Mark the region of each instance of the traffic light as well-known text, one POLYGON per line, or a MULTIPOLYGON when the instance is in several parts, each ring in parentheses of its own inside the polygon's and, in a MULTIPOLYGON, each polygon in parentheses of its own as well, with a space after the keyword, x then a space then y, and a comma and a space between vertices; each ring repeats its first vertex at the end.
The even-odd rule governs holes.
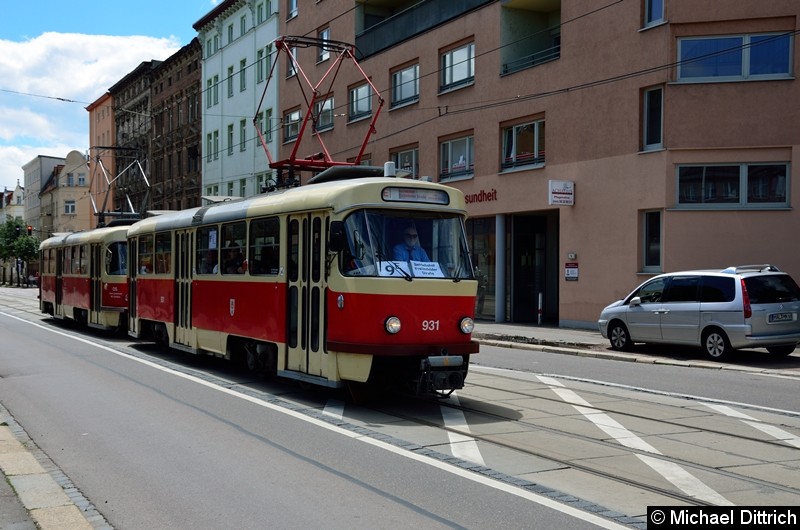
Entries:
POLYGON ((28 225, 27 228, 27 235, 30 236, 31 236, 33 231, 33 227, 30 225, 28 225))

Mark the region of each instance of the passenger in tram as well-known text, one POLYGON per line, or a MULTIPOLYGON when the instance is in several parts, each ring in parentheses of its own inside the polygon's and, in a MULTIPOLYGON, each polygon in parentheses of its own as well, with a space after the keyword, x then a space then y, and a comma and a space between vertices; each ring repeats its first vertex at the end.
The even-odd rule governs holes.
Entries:
POLYGON ((218 269, 217 256, 217 252, 213 249, 209 249, 206 253, 199 266, 199 273, 204 274, 216 274, 218 269))
POLYGON ((238 245, 235 243, 226 250, 226 260, 224 266, 224 270, 226 274, 243 274, 245 270, 244 267, 244 257, 238 245))
POLYGON ((420 245, 418 232, 415 226, 411 225, 403 229, 403 240, 393 247, 393 259, 397 261, 410 261, 429 262, 430 260, 425 250, 420 245))

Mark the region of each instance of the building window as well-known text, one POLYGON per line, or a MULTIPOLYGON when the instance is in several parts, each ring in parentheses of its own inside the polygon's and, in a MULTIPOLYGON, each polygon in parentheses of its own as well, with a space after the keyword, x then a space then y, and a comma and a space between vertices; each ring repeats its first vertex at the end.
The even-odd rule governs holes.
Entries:
POLYGON ((233 155, 234 135, 233 127, 234 128, 233 124, 228 124, 227 129, 227 153, 229 156, 233 155))
POLYGON ((240 62, 240 68, 239 72, 240 78, 240 91, 245 91, 247 86, 246 77, 247 60, 243 58, 240 62))
POLYGON ((366 117, 371 115, 371 93, 369 84, 363 84, 349 90, 349 103, 348 120, 352 121, 366 117))
POLYGON ((207 136, 207 143, 206 147, 207 155, 207 162, 211 162, 212 160, 213 145, 212 142, 212 133, 208 133, 207 136))
POLYGON ((257 16, 257 23, 260 24, 266 20, 264 5, 263 3, 259 3, 256 8, 257 16))
POLYGON ((314 131, 318 132, 331 129, 334 127, 333 121, 334 98, 332 97, 322 102, 316 103, 315 106, 315 114, 316 118, 314 131))
POLYGON ((392 154, 391 158, 394 163, 397 170, 409 172, 412 178, 418 178, 419 172, 418 160, 419 152, 418 148, 416 146, 415 148, 403 150, 392 154))
POLYGON ((501 168, 506 169, 524 166, 542 166, 545 161, 545 120, 540 120, 504 128, 503 133, 503 159, 501 163, 501 168))
POLYGON ((242 15, 240 18, 240 35, 245 35, 247 28, 246 19, 246 15, 242 15))
POLYGON ((661 23, 664 19, 664 0, 644 0, 644 26, 647 27, 661 23))
POLYGON ((661 211, 644 211, 642 219, 643 223, 642 232, 644 239, 642 243, 642 272, 661 272, 662 241, 661 232, 661 211))
POLYGON ((289 53, 292 57, 287 57, 287 78, 296 75, 296 71, 295 62, 297 55, 297 47, 289 47, 289 53))
POLYGON ((233 24, 229 24, 227 28, 228 36, 228 44, 231 44, 234 40, 234 28, 233 24))
POLYGON ((227 187, 227 196, 233 196, 234 190, 234 183, 232 182, 228 182, 227 187))
POLYGON ((298 12, 298 0, 287 0, 287 21, 297 16, 298 12))
POLYGON ((717 208, 788 208, 788 184, 789 168, 788 164, 773 164, 755 163, 745 164, 694 166, 678 166, 678 205, 684 208, 700 208, 704 209, 717 208))
POLYGON ((72 215, 76 213, 76 204, 75 200, 65 200, 64 205, 64 213, 68 215, 72 215))
POLYGON ((650 150, 661 149, 663 145, 663 87, 646 89, 643 94, 643 107, 642 111, 643 121, 643 150, 650 150))
POLYGON ((725 81, 751 79, 785 79, 790 77, 793 36, 789 34, 770 33, 766 34, 739 35, 715 37, 701 37, 681 38, 678 42, 678 79, 685 81, 725 81))
POLYGON ((213 78, 213 104, 215 105, 219 104, 219 75, 215 75, 213 78))
POLYGON ((266 109, 264 112, 264 127, 262 130, 264 133, 266 143, 272 141, 272 109, 266 109))
POLYGON ((391 106, 394 107, 404 105, 415 102, 419 100, 419 65, 415 64, 397 71, 392 74, 392 85, 391 106))
POLYGON ((234 91, 234 67, 230 66, 227 70, 227 95, 229 98, 233 97, 234 91))
POLYGON ((210 77, 207 81, 206 98, 207 108, 211 107, 213 103, 213 97, 212 93, 213 89, 213 81, 210 77))
POLYGON ((69 187, 73 187, 75 184, 74 177, 73 173, 67 173, 66 185, 69 187))
POLYGON ((210 57, 212 54, 212 40, 210 39, 208 39, 206 43, 206 58, 210 57))
POLYGON ((219 132, 220 131, 216 130, 213 133, 213 157, 216 161, 219 157, 219 132))
POLYGON ((440 145, 440 180, 442 181, 456 178, 472 176, 474 168, 473 165, 473 136, 469 136, 443 142, 440 145))
POLYGON ((239 125, 239 143, 240 151, 246 151, 246 138, 247 120, 242 118, 239 125))
POLYGON ((284 114, 284 141, 287 142, 295 139, 299 136, 300 116, 300 110, 295 110, 284 114))
POLYGON ((215 53, 219 51, 220 45, 220 35, 218 34, 213 36, 213 52, 215 53))
MULTIPOLYGON (((317 61, 322 62, 328 60, 330 57, 330 51, 328 47, 324 45, 319 46, 318 51, 317 61)), ((321 30, 320 30, 317 36, 320 42, 330 41, 330 28, 326 28, 321 30)))
POLYGON ((257 67, 257 83, 262 83, 265 79, 266 65, 265 56, 266 50, 263 48, 257 51, 256 65, 257 67))
POLYGON ((440 91, 448 90, 460 87, 474 82, 474 42, 448 51, 441 55, 441 80, 440 91))

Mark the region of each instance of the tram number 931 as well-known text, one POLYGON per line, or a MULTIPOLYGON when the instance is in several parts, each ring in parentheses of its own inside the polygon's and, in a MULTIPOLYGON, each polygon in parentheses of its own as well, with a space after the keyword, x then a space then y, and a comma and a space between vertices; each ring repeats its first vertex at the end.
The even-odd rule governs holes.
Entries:
POLYGON ((440 320, 422 320, 422 331, 438 331, 440 328, 440 320))

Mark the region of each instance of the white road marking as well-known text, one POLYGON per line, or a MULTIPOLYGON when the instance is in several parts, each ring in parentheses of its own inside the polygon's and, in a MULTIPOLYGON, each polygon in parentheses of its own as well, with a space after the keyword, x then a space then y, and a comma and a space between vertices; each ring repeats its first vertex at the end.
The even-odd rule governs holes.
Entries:
POLYGON ((742 420, 742 422, 776 439, 784 442, 790 445, 800 448, 800 436, 795 435, 776 426, 764 423, 740 411, 738 411, 728 406, 710 403, 704 403, 704 405, 724 415, 742 420))
MULTIPOLYGON (((535 376, 543 383, 547 385, 566 402, 570 404, 596 426, 605 432, 622 445, 634 449, 658 455, 662 454, 658 450, 623 426, 605 413, 594 408, 584 399, 571 390, 565 388, 561 382, 554 378, 546 376, 535 376)), ((635 454, 638 458, 675 486, 688 495, 718 505, 734 505, 677 464, 645 455, 635 454)))
MULTIPOLYGON (((455 432, 447 431, 448 436, 452 453, 455 456, 480 465, 486 465, 481 454, 475 439, 455 432)), ((441 410, 444 424, 447 428, 469 433, 470 429, 462 410, 442 405, 441 410)), ((459 404, 458 398, 454 392, 450 397, 450 401, 457 407, 459 404)))
POLYGON ((284 408, 236 391, 201 379, 113 349, 79 337, 58 331, 53 329, 0 311, 0 314, 38 328, 44 331, 60 335, 155 369, 184 379, 275 412, 280 413, 355 440, 369 444, 395 454, 430 466, 467 480, 507 493, 600 527, 612 530, 629 530, 629 527, 562 503, 558 501, 507 483, 490 478, 427 456, 415 453, 380 440, 365 436, 305 415, 300 412, 284 408))

